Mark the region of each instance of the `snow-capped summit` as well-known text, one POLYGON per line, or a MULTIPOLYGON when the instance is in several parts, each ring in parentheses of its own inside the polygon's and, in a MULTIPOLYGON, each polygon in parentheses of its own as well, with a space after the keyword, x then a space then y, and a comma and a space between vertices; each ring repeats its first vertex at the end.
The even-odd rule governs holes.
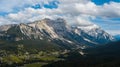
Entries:
POLYGON ((72 29, 73 29, 75 33, 83 37, 83 39, 87 41, 93 43, 98 44, 102 43, 100 44, 105 44, 105 42, 113 41, 114 40, 113 36, 112 36, 103 30, 98 26, 94 24, 93 25, 84 27, 80 26, 73 26, 72 29))

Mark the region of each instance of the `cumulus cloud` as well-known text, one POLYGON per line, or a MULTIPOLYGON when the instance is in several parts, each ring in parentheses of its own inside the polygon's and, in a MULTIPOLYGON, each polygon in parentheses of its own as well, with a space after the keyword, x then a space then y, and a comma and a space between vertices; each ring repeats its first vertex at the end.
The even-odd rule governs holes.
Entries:
MULTIPOLYGON (((58 7, 58 8, 53 9, 49 9, 44 7, 44 4, 48 4, 53 1, 58 1, 56 0, 23 0, 25 1, 21 0, 12 0, 12 1, 12 5, 8 4, 3 7, 7 7, 5 8, 0 8, 0 11, 6 11, 10 12, 14 11, 14 8, 19 8, 19 11, 16 13, 10 13, 7 15, 3 17, 0 17, 0 24, 3 24, 4 21, 4 24, 13 23, 21 23, 21 22, 25 23, 32 22, 36 20, 39 20, 45 18, 52 18, 50 19, 58 18, 60 17, 65 19, 71 24, 76 23, 80 25, 84 25, 88 26, 93 24, 91 20, 92 18, 93 20, 97 18, 97 17, 101 17, 105 19, 106 17, 107 19, 114 18, 119 18, 120 16, 120 3, 112 2, 108 3, 110 4, 105 3, 104 5, 99 5, 99 6, 95 4, 89 0, 58 0, 60 4, 56 3, 58 7), (30 6, 32 6, 36 4, 41 4, 39 5, 43 8, 37 9, 35 9, 31 7, 30 6), (30 7, 27 7, 25 6, 29 6, 30 7)), ((1 0, 2 4, 0 4, 0 6, 3 6, 6 2, 10 3, 11 1, 11 0, 1 0)))
MULTIPOLYGON (((89 1, 87 0, 82 1, 84 0, 74 0, 70 1, 66 0, 67 1, 62 0, 59 2, 61 3, 57 5, 60 6, 56 9, 49 9, 42 7, 41 9, 37 9, 37 10, 33 8, 29 7, 30 8, 24 8, 26 9, 19 11, 21 12, 16 13, 12 13, 8 14, 5 18, 9 19, 11 22, 17 22, 15 23, 24 22, 30 22, 41 19, 46 18, 44 17, 53 18, 62 17, 69 20, 70 23, 72 20, 72 22, 85 21, 83 23, 89 22, 88 20, 87 22, 88 18, 87 20, 85 19, 83 18, 84 19, 79 19, 77 18, 81 18, 83 17, 79 15, 81 14, 80 13, 75 7, 76 4, 78 3, 82 4, 80 3, 86 3, 89 1), (73 21, 74 20, 71 18, 77 19, 73 21)), ((51 1, 49 0, 41 0, 38 2, 43 3, 48 3, 51 1)), ((50 0, 52 1, 54 0, 50 0)))
POLYGON ((113 35, 117 35, 116 34, 120 35, 120 30, 105 30, 108 32, 113 35))
MULTIPOLYGON (((89 0, 70 0, 72 1, 66 0, 60 0, 59 2, 61 3, 57 5, 59 6, 59 7, 55 9, 49 9, 42 7, 44 8, 38 9, 37 10, 29 7, 24 9, 25 10, 21 10, 20 12, 14 14, 14 13, 7 14, 9 15, 7 17, 12 20, 18 22, 25 22, 34 17, 34 18, 40 16, 40 17, 45 16, 53 17, 56 16, 60 16, 64 17, 68 16, 69 18, 73 17, 77 17, 77 20, 82 21, 82 19, 83 19, 84 19, 83 15, 85 15, 89 17, 85 17, 86 22, 87 22, 90 20, 87 18, 95 16, 100 16, 105 18, 116 17, 120 17, 120 11, 119 13, 120 8, 120 6, 119 8, 120 3, 111 2, 110 4, 105 4, 101 6, 98 6, 89 0), (78 17, 81 17, 79 18, 78 20, 78 17), (82 18, 81 20, 80 18, 82 18)), ((33 0, 34 1, 30 0, 27 0, 23 2, 22 0, 18 0, 17 2, 15 1, 13 1, 13 4, 9 6, 9 4, 8 4, 4 7, 9 7, 5 9, 9 11, 12 11, 10 10, 14 7, 15 9, 15 6, 20 7, 25 7, 23 6, 28 5, 38 3, 43 4, 51 2, 49 1, 54 1, 52 0, 37 0, 39 1, 35 0, 37 1, 33 0), (19 4, 21 5, 18 5, 19 4)), ((2 5, 7 2, 9 2, 12 0, 3 0, 0 2, 4 2, 0 5, 2 5)), ((0 10, 3 10, 1 9, 5 10, 2 7, 0 10)))
POLYGON ((40 4, 40 6, 43 6, 45 4, 49 4, 49 2, 55 1, 57 0, 1 0, 0 3, 1 8, 0 6, 0 12, 13 12, 17 10, 23 10, 25 8, 32 6, 36 4, 40 4))

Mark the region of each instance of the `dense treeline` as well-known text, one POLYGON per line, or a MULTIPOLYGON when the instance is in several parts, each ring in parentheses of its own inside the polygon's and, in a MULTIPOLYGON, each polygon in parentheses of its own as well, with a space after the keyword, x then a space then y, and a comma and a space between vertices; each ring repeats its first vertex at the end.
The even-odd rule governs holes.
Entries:
POLYGON ((28 41, 16 41, 18 42, 10 41, 0 41, 0 67, 14 67, 18 66, 29 67, 62 67, 120 67, 120 48, 120 42, 116 42, 107 44, 103 46, 100 46, 86 49, 80 50, 82 49, 70 50, 65 50, 57 45, 53 43, 50 43, 45 41, 29 40, 30 41, 26 40, 28 41))
POLYGON ((24 66, 26 64, 39 63, 44 62, 44 64, 51 62, 60 60, 60 58, 58 58, 58 57, 62 51, 61 52, 62 48, 60 47, 58 47, 60 46, 53 43, 47 42, 43 40, 39 41, 41 40, 32 40, 16 41, 9 41, 1 40, 0 43, 0 67, 9 67, 24 66))
POLYGON ((120 42, 113 42, 115 43, 110 43, 104 46, 100 46, 96 47, 83 50, 84 53, 87 53, 83 56, 82 56, 78 53, 80 52, 74 51, 68 54, 68 57, 64 58, 66 59, 65 61, 61 61, 55 62, 54 63, 43 66, 44 67, 120 67, 120 51, 119 53, 120 49, 120 42))

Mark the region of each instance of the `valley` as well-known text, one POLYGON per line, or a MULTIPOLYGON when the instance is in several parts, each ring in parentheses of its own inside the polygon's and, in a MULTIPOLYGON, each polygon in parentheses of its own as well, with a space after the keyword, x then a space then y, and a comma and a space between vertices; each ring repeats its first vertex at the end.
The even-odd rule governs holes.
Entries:
POLYGON ((120 0, 0 0, 0 67, 120 67, 120 13, 120 0))
POLYGON ((106 58, 107 56, 104 57, 105 54, 103 54, 99 55, 100 53, 104 53, 104 51, 102 52, 96 51, 98 50, 103 51, 101 50, 105 50, 105 48, 102 49, 103 46, 106 47, 108 43, 116 41, 115 40, 115 38, 106 32, 96 25, 94 24, 90 27, 82 27, 78 25, 76 26, 72 26, 68 25, 66 21, 64 19, 60 18, 53 20, 46 18, 45 19, 37 21, 31 23, 23 24, 24 23, 19 24, 5 25, 0 27, 0 67, 43 67, 74 67, 74 65, 76 65, 75 67, 80 67, 78 66, 84 67, 82 66, 86 67, 88 66, 93 67, 94 63, 98 67, 100 63, 101 64, 104 59, 108 59, 109 61, 109 58, 106 58), (98 59, 97 57, 101 58, 103 59, 98 59), (92 61, 90 60, 94 60, 94 62, 92 61), (84 64, 87 63, 87 65, 84 64))

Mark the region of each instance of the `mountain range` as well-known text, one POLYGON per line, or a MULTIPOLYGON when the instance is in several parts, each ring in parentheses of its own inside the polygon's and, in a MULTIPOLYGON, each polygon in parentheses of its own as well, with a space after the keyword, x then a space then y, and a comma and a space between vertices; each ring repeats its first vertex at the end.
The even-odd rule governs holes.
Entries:
POLYGON ((79 48, 83 49, 89 47, 93 47, 93 46, 106 44, 112 41, 114 41, 114 37, 109 34, 103 30, 98 26, 94 24, 93 24, 89 26, 83 26, 79 24, 80 25, 69 25, 67 21, 61 18, 56 19, 52 20, 52 19, 45 18, 45 19, 40 20, 29 23, 14 24, 4 25, 0 26, 0 40, 11 41, 16 41, 14 42, 29 40, 35 40, 39 41, 43 40, 48 42, 56 44, 61 47, 66 48, 71 48, 69 49, 79 48))

